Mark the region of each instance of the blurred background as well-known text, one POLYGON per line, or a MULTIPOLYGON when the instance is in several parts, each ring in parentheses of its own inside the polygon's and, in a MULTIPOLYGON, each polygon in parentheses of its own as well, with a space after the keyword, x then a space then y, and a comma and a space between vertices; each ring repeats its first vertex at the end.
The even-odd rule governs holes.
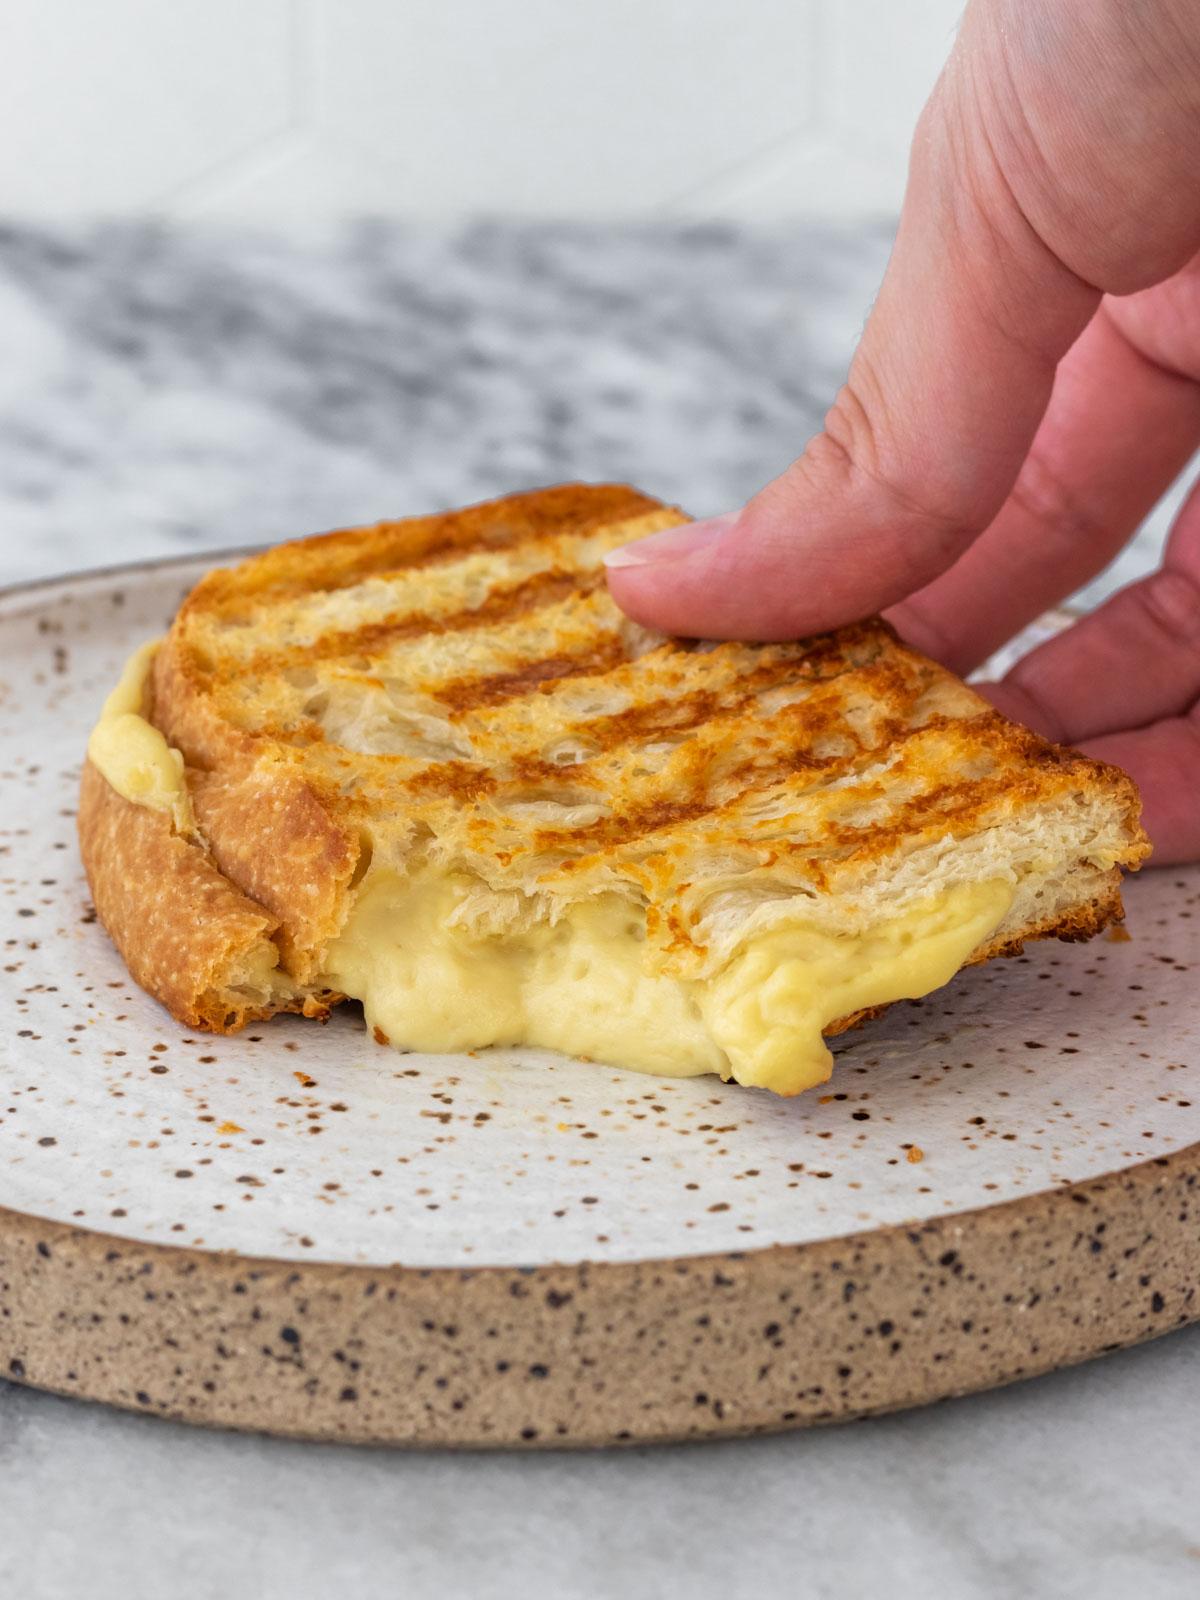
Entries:
MULTIPOLYGON (((624 479, 703 515, 739 504, 799 454, 835 394, 882 273, 901 201, 912 126, 952 44, 962 0, 164 0, 0 0, 0 583, 84 566, 268 542, 340 525, 433 510, 565 479, 624 479)), ((1087 599, 1146 566, 1167 524, 1165 510, 1087 599)))
POLYGON ((0 77, 5 133, 0 150, 0 208, 46 216, 154 211, 177 217, 326 218, 361 212, 442 216, 481 211, 525 216, 662 217, 682 213, 753 219, 897 211, 912 125, 950 47, 962 0, 170 0, 4 0, 0 77))

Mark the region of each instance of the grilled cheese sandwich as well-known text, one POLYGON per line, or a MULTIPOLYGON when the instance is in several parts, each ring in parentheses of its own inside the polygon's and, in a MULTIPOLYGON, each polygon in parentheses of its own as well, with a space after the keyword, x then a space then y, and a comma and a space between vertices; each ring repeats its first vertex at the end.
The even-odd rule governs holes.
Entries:
POLYGON ((139 979, 189 1025, 225 1030, 284 1009, 320 1015, 344 998, 358 999, 376 1036, 404 1048, 440 1051, 525 1042, 664 1076, 714 1072, 788 1095, 825 1080, 832 1064, 823 1037, 891 1002, 928 994, 964 966, 1046 934, 1084 937, 1120 913, 1119 873, 1146 854, 1130 780, 1009 724, 945 670, 906 648, 877 620, 793 645, 698 644, 653 636, 620 616, 601 585, 603 551, 684 517, 626 489, 569 486, 458 513, 299 541, 201 581, 162 644, 138 652, 90 741, 79 827, 98 911, 139 979), (149 935, 136 913, 137 882, 161 904, 167 860, 181 927, 149 935), (198 898, 221 908, 198 957, 180 933, 198 898), (158 866, 132 861, 150 826, 160 830, 158 866))

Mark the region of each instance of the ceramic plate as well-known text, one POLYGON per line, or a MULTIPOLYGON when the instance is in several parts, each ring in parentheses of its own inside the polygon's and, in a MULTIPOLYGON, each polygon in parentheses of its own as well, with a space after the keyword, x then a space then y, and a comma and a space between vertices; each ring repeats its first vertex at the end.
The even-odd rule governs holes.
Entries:
POLYGON ((74 798, 87 731, 128 653, 160 631, 208 563, 191 560, 89 575, 9 591, 0 601, 0 926, 6 999, 0 1057, 0 1240, 8 1267, 0 1341, 11 1374, 55 1388, 203 1420, 330 1436, 459 1443, 666 1437, 786 1425, 909 1403, 1095 1353, 1200 1314, 1189 1295, 1200 1263, 1200 1230, 1178 1217, 1199 1167, 1200 870, 1147 872, 1127 887, 1128 937, 1032 946, 839 1039, 832 1082, 790 1102, 713 1079, 659 1080, 523 1048, 435 1058, 377 1047, 350 1006, 324 1027, 288 1017, 226 1039, 185 1031, 131 983, 91 909, 74 842, 74 798))

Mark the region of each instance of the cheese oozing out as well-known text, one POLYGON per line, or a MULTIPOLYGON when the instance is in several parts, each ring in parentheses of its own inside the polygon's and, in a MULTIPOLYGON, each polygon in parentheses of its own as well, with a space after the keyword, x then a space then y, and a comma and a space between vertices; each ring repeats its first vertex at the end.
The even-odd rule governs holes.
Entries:
POLYGON ((455 918, 465 899, 478 886, 465 876, 425 870, 408 879, 378 867, 365 880, 346 925, 326 954, 324 981, 363 1003, 368 1023, 396 1046, 423 1051, 459 1051, 499 1044, 542 1046, 661 1076, 719 1075, 789 1096, 827 1080, 833 1061, 821 1035, 825 1025, 861 1009, 903 998, 918 998, 943 985, 1001 922, 1013 899, 1011 886, 997 881, 959 884, 854 937, 827 932, 801 920, 774 927, 747 940, 721 970, 708 980, 680 980, 646 970, 644 918, 638 907, 616 895, 602 895, 568 908, 556 923, 542 922, 520 932, 478 934, 455 918))
POLYGON ((130 801, 172 814, 177 831, 190 835, 196 830, 190 800, 183 780, 184 758, 144 716, 147 684, 160 641, 152 640, 140 647, 127 662, 118 683, 105 701, 100 718, 89 738, 87 756, 119 795, 130 801))
MULTIPOLYGON (((478 933, 457 917, 465 899, 480 888, 469 876, 426 867, 408 878, 377 865, 364 880, 342 931, 327 950, 319 983, 362 1002, 368 1023, 399 1047, 438 1053, 509 1044, 545 1047, 647 1073, 684 1077, 712 1073, 789 1096, 828 1080, 833 1062, 821 1032, 831 1022, 871 1006, 925 995, 946 983, 1001 923, 1013 900, 1013 888, 1002 881, 961 882, 854 936, 829 932, 799 917, 749 937, 718 972, 706 979, 675 979, 647 968, 644 913, 618 894, 603 894, 567 908, 555 923, 541 922, 518 932, 478 933)), ((88 756, 118 794, 132 802, 170 813, 177 831, 194 836, 195 822, 183 775, 184 759, 144 717, 147 682, 159 642, 151 640, 131 657, 88 742, 88 756)))

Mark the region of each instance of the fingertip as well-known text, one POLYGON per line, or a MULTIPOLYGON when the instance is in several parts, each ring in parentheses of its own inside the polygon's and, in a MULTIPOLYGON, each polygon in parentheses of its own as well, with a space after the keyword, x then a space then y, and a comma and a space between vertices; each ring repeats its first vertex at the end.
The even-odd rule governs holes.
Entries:
POLYGON ((602 560, 608 571, 647 567, 686 560, 698 553, 708 549, 727 534, 739 520, 740 512, 735 511, 676 525, 631 541, 604 554, 602 560))
POLYGON ((637 623, 656 630, 680 636, 715 636, 709 631, 720 611, 711 598, 725 587, 721 575, 735 564, 728 553, 742 512, 733 511, 659 531, 608 552, 603 559, 610 593, 618 607, 637 623))

